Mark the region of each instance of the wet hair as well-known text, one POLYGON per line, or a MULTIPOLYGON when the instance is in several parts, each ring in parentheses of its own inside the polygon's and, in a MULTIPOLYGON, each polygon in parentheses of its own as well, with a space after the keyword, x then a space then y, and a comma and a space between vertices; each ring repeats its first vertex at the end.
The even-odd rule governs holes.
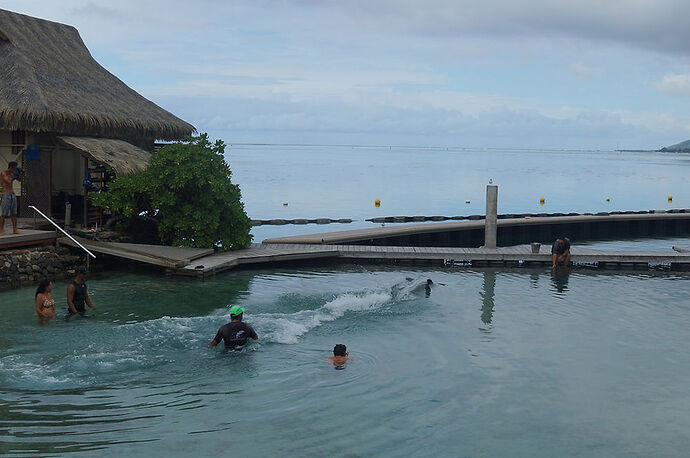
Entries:
POLYGON ((77 275, 81 274, 86 275, 87 272, 85 268, 81 266, 75 268, 75 275, 77 275))
POLYGON ((430 279, 427 279, 426 283, 428 284, 426 285, 432 285, 433 283, 434 282, 430 279))
POLYGON ((8 169, 10 169, 14 167, 17 167, 17 163, 18 162, 12 161, 8 163, 8 169))
POLYGON ((343 344, 336 344, 334 347, 333 352, 334 356, 346 356, 347 351, 347 347, 343 344))
POLYGON ((46 289, 51 282, 51 280, 47 279, 43 279, 39 284, 35 294, 35 297, 39 296, 38 295, 46 292, 46 289))

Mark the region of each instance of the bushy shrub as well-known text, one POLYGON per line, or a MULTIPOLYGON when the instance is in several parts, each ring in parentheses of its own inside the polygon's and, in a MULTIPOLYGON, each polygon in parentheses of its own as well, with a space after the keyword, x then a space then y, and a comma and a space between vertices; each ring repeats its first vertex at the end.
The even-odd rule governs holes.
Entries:
POLYGON ((118 177, 109 186, 108 191, 98 194, 89 194, 94 205, 110 208, 113 213, 124 217, 131 227, 136 227, 136 221, 143 219, 157 221, 160 242, 177 246, 202 247, 213 247, 223 250, 235 249, 247 246, 251 243, 251 222, 244 210, 239 187, 231 182, 231 171, 223 156, 225 145, 220 139, 211 145, 206 134, 195 137, 191 137, 182 142, 166 145, 153 155, 146 170, 140 173, 118 177))

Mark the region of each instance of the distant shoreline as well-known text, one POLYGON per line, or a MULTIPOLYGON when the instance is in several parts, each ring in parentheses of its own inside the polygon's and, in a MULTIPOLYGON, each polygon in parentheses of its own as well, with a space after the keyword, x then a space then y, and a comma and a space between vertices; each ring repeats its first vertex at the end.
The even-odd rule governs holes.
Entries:
POLYGON ((616 149, 615 152, 662 152, 658 150, 653 150, 635 149, 616 149))

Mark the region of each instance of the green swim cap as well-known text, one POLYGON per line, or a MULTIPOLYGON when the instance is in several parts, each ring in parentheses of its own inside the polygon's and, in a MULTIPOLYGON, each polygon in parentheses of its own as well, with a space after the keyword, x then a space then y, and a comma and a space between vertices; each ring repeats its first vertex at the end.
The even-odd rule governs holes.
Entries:
POLYGON ((237 316, 241 314, 243 314, 244 310, 243 308, 237 305, 230 307, 230 312, 231 316, 237 316))

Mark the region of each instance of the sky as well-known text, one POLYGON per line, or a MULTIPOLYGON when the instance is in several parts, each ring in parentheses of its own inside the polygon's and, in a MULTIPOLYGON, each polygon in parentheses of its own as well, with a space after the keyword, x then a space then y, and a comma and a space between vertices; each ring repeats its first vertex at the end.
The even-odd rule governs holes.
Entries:
POLYGON ((1 8, 76 26, 95 60, 141 94, 194 125, 200 131, 230 143, 277 143, 441 146, 477 148, 650 149, 690 139, 690 3, 686 0, 487 0, 482 2, 466 0, 253 0, 249 1, 109 0, 0 0, 1 8))

